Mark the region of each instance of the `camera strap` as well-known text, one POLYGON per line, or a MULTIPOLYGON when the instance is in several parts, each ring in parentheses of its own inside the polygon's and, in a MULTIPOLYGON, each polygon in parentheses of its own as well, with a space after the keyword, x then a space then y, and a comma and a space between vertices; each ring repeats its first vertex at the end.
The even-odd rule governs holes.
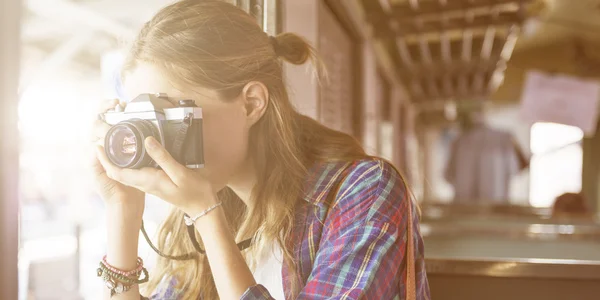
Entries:
POLYGON ((183 151, 185 144, 188 139, 189 130, 193 123, 194 116, 191 112, 185 116, 182 124, 176 134, 173 141, 172 146, 172 152, 177 158, 184 159, 183 155, 183 151))
MULTIPOLYGON (((196 233, 194 225, 187 226, 187 232, 191 241, 193 246, 198 253, 188 253, 181 255, 176 255, 168 254, 164 253, 157 248, 152 242, 145 229, 143 220, 141 226, 141 231, 146 241, 153 250, 156 253, 160 256, 168 259, 177 260, 188 260, 195 259, 198 254, 205 254, 205 251, 201 248, 199 243, 196 237, 196 233)), ((238 243, 237 244, 239 250, 242 251, 250 247, 253 241, 251 238, 245 240, 238 243)))

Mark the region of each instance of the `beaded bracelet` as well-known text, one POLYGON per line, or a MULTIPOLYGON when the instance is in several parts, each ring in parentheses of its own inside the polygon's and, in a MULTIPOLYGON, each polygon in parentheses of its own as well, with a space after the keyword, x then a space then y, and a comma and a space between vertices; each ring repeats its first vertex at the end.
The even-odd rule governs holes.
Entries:
POLYGON ((100 268, 97 269, 98 275, 99 277, 115 279, 123 283, 132 284, 139 284, 144 283, 148 281, 148 273, 146 269, 142 268, 141 274, 136 274, 136 278, 134 278, 120 274, 116 273, 109 269, 104 263, 100 263, 100 268), (142 276, 141 275, 145 276, 142 278, 137 278, 142 276))
MULTIPOLYGON (((102 278, 106 285, 110 290, 110 295, 111 297, 116 294, 120 294, 128 291, 133 285, 147 282, 149 278, 147 270, 142 266, 140 271, 136 273, 129 276, 123 274, 134 272, 136 270, 127 272, 119 270, 111 266, 103 260, 100 262, 100 266, 97 270, 97 276, 102 278), (117 272, 113 270, 115 269, 121 272, 117 272), (142 275, 143 273, 143 278, 138 278, 142 275), (131 277, 135 274, 135 279, 131 277)), ((142 263, 140 258, 137 263, 142 263)))
POLYGON ((139 276, 139 275, 143 268, 143 262, 142 258, 138 257, 137 260, 137 265, 136 269, 129 271, 123 271, 113 267, 107 261, 107 256, 105 255, 102 260, 102 261, 107 268, 113 272, 124 276, 130 277, 134 275, 139 276))

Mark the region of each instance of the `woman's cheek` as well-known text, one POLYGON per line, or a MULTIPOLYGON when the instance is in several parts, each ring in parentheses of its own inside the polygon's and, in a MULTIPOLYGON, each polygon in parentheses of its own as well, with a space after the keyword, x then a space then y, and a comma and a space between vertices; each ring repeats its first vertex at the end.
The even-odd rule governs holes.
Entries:
POLYGON ((213 176, 226 176, 237 168, 241 164, 242 164, 247 152, 247 134, 242 124, 234 121, 230 118, 217 118, 214 116, 206 119, 203 125, 204 151, 205 167, 207 172, 213 176))

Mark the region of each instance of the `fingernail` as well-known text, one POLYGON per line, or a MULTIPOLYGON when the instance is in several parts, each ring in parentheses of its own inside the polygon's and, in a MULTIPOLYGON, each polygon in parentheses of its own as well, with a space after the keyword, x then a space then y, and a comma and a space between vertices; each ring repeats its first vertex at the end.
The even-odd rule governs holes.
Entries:
POLYGON ((160 146, 156 139, 152 137, 148 137, 146 140, 146 144, 148 148, 155 149, 159 147, 160 146))

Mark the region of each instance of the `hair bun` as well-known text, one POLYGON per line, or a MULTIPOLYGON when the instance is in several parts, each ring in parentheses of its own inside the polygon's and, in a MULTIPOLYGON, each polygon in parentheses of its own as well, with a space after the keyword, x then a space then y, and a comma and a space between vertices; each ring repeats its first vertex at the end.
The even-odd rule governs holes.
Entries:
POLYGON ((269 39, 271 44, 274 49, 275 53, 278 57, 281 56, 281 49, 276 37, 274 36, 269 36, 269 39))
POLYGON ((316 53, 312 46, 309 45, 306 40, 299 36, 293 33, 283 33, 276 36, 270 36, 269 38, 272 45, 277 56, 282 58, 286 61, 293 64, 300 65, 305 63, 308 59, 316 53))

